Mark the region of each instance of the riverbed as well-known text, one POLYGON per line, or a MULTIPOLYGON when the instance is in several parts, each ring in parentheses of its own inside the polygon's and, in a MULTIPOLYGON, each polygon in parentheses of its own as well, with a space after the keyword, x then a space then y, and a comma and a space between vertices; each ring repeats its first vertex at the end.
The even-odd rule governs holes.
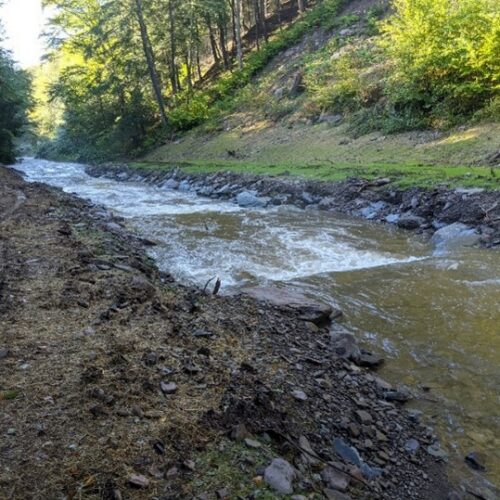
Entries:
POLYGON ((427 419, 443 438, 443 445, 456 465, 454 472, 459 475, 471 473, 463 463, 463 456, 472 451, 484 453, 487 479, 500 486, 500 254, 494 250, 462 248, 445 253, 437 251, 422 237, 383 225, 324 212, 308 211, 285 206, 268 209, 244 209, 232 203, 199 197, 192 193, 158 188, 143 183, 121 182, 87 176, 83 166, 27 159, 15 167, 26 173, 29 180, 48 183, 103 205, 126 219, 129 228, 158 243, 151 252, 159 267, 183 282, 202 286, 213 277, 221 278, 223 294, 236 293, 243 285, 267 284, 299 290, 341 309, 345 317, 332 328, 354 333, 369 348, 384 355, 387 362, 380 372, 390 382, 407 384, 420 398, 410 406, 424 411, 427 419))

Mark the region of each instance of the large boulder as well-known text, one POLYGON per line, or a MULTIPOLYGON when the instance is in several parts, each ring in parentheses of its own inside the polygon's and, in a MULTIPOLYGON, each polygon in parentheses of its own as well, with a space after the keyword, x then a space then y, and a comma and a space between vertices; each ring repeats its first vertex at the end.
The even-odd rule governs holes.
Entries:
POLYGON ((432 244, 437 248, 448 248, 464 246, 472 246, 478 243, 480 239, 480 235, 475 230, 460 222, 457 222, 441 228, 435 232, 431 239, 432 244))
POLYGON ((269 200, 268 198, 260 197, 257 196, 257 192, 253 191, 243 191, 236 196, 236 202, 240 207, 249 208, 249 207, 260 208, 264 207, 268 204, 269 200))
MULTIPOLYGON (((241 292, 258 300, 267 302, 280 308, 291 309, 298 314, 299 319, 320 325, 328 322, 334 310, 331 306, 311 299, 300 293, 275 287, 246 287, 241 292)), ((336 311, 337 315, 341 312, 336 311)))

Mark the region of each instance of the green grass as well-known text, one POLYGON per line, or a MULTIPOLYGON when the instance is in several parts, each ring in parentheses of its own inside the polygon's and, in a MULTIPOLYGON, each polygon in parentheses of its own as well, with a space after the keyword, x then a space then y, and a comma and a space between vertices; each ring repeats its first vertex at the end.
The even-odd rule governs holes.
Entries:
MULTIPOLYGON (((258 470, 266 465, 277 456, 268 445, 263 444, 262 448, 256 449, 250 449, 244 443, 232 441, 227 439, 223 439, 219 442, 210 444, 202 453, 195 457, 196 463, 196 469, 195 476, 191 481, 189 486, 194 495, 204 492, 211 494, 223 488, 228 492, 230 498, 246 498, 250 495, 261 500, 272 500, 279 498, 261 481, 257 482, 253 481, 258 475, 258 470)), ((291 498, 288 495, 280 498, 291 498)))
POLYGON ((267 176, 293 176, 309 179, 332 182, 344 180, 351 177, 357 177, 371 180, 383 177, 390 177, 394 186, 404 188, 415 186, 430 188, 440 185, 451 187, 478 187, 496 189, 500 189, 500 171, 485 167, 445 166, 430 166, 411 164, 374 164, 363 166, 355 166, 348 164, 311 163, 306 165, 287 164, 266 164, 253 162, 222 160, 216 162, 196 160, 191 162, 160 163, 156 162, 141 162, 131 163, 130 166, 145 171, 163 172, 178 167, 188 174, 205 173, 212 173, 222 171, 227 171, 267 176))

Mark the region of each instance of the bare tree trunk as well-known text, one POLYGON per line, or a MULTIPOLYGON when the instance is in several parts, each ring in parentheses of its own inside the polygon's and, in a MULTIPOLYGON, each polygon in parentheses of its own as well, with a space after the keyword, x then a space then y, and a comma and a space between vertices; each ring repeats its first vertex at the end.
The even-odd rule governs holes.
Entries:
POLYGON ((242 69, 243 65, 242 43, 241 28, 241 14, 242 16, 241 7, 241 0, 235 0, 235 21, 236 43, 236 49, 238 64, 239 69, 242 69))
POLYGON ((143 13, 142 0, 135 0, 136 13, 140 29, 143 48, 147 63, 153 88, 157 102, 162 122, 165 127, 168 125, 168 120, 165 109, 165 104, 162 93, 160 80, 156 69, 153 52, 146 26, 143 13))
POLYGON ((301 13, 305 12, 307 5, 307 0, 298 0, 298 9, 300 13, 301 13))
POLYGON ((213 28, 212 21, 209 14, 207 14, 205 20, 206 18, 206 21, 209 33, 209 39, 213 57, 214 59, 214 63, 217 64, 220 60, 221 57, 218 49, 213 28))
POLYGON ((261 25, 261 30, 263 34, 265 41, 268 42, 268 36, 266 18, 266 4, 265 0, 260 0, 259 11, 259 17, 261 25))
POLYGON ((174 8, 173 4, 173 0, 169 0, 168 6, 169 20, 170 47, 170 77, 172 88, 174 96, 180 89, 178 82, 176 63, 176 48, 175 27, 174 8))
POLYGON ((218 22, 219 36, 220 46, 223 58, 224 68, 228 69, 230 65, 229 62, 229 56, 227 51, 226 42, 226 37, 225 26, 223 20, 219 18, 218 22))

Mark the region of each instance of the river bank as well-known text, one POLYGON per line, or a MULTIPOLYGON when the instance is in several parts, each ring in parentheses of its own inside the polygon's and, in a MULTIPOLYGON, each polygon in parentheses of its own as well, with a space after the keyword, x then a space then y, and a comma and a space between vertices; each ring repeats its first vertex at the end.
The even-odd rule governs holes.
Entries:
POLYGON ((387 223, 433 237, 437 247, 450 244, 479 245, 494 247, 500 245, 500 191, 477 188, 462 188, 450 189, 439 187, 432 189, 416 188, 399 189, 393 186, 390 178, 378 178, 371 181, 355 178, 339 182, 321 182, 284 176, 278 177, 261 176, 222 171, 211 173, 187 173, 181 168, 160 168, 153 165, 132 166, 126 165, 100 165, 87 167, 87 173, 123 181, 142 181, 167 189, 177 189, 183 191, 191 191, 203 196, 233 201, 243 207, 262 207, 282 205, 292 205, 308 210, 321 210, 342 213, 375 221, 387 223))
POLYGON ((2 336, 1 383, 2 429, 0 492, 8 498, 49 498, 57 495, 114 498, 148 498, 158 496, 181 498, 232 498, 251 495, 274 498, 273 488, 292 485, 293 491, 321 498, 445 498, 450 491, 436 438, 392 398, 393 388, 350 361, 337 358, 328 326, 315 326, 290 309, 282 310, 245 297, 222 298, 177 284, 167 275, 159 273, 143 251, 141 240, 123 230, 120 221, 103 209, 46 186, 26 183, 12 171, 1 168, 2 336))

